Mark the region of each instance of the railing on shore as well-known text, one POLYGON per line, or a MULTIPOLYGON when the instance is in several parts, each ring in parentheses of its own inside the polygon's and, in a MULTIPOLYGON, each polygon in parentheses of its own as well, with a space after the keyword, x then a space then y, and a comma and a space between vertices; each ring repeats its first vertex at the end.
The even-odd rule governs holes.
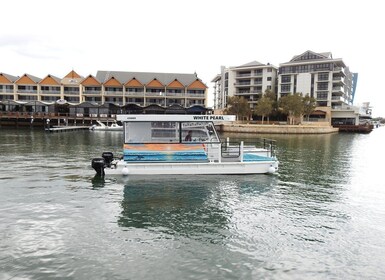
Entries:
POLYGON ((21 112, 0 112, 0 126, 29 126, 33 127, 37 126, 44 127, 48 127, 53 125, 74 126, 90 126, 98 120, 104 122, 113 122, 117 119, 115 114, 79 114, 61 113, 21 112))

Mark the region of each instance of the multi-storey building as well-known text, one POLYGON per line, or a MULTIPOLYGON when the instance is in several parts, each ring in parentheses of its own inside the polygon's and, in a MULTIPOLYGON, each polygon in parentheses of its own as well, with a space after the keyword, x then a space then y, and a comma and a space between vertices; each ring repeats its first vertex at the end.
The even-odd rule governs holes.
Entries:
POLYGON ((100 104, 111 103, 118 105, 135 104, 141 106, 146 106, 154 104, 162 106, 179 105, 185 107, 190 107, 194 105, 199 105, 207 107, 207 86, 194 74, 162 73, 134 72, 98 71, 96 77, 92 75, 85 77, 78 75, 75 71, 71 71, 65 77, 61 79, 52 75, 48 75, 42 79, 26 74, 20 77, 16 77, 8 74, 0 73, 0 101, 40 101, 44 102, 65 101, 76 104, 84 102, 95 102, 100 104))
POLYGON ((227 98, 231 96, 241 96, 248 100, 251 109, 254 109, 258 101, 267 89, 275 93, 277 76, 277 67, 269 64, 270 63, 264 64, 254 61, 243 65, 229 68, 221 67, 221 74, 218 74, 212 81, 214 84, 214 109, 222 109, 226 107, 227 103, 227 98))
POLYGON ((341 107, 348 107, 353 105, 354 96, 357 79, 357 73, 351 73, 349 69, 341 58, 333 58, 331 52, 323 53, 316 53, 311 51, 307 51, 303 53, 295 56, 288 62, 280 64, 279 68, 278 83, 278 98, 293 93, 300 93, 305 96, 307 94, 316 99, 318 110, 325 113, 325 118, 330 121, 333 117, 333 111, 341 111, 341 107))

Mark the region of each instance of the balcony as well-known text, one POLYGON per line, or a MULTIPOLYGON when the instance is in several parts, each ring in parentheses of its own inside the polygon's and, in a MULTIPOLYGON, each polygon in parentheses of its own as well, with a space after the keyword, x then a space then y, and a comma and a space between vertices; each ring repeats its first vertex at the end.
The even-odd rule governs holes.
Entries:
POLYGON ((333 95, 332 98, 332 102, 333 104, 338 103, 345 103, 345 100, 343 96, 337 96, 333 95))
POLYGON ((40 93, 44 95, 60 95, 61 91, 60 93, 60 90, 40 90, 40 93))
POLYGON ((333 70, 334 73, 338 73, 342 75, 344 78, 346 75, 344 71, 344 68, 340 67, 335 67, 333 70))
POLYGON ((131 92, 125 92, 125 96, 129 96, 140 97, 144 97, 144 93, 143 91, 139 92, 133 92, 129 91, 131 92))
POLYGON ((101 95, 101 90, 87 90, 83 92, 83 94, 90 95, 101 95))
POLYGON ((64 91, 64 95, 79 95, 79 91, 64 91))
POLYGON ((333 95, 343 95, 344 93, 344 88, 341 86, 333 86, 332 91, 333 95))
POLYGON ((181 92, 166 92, 166 96, 180 97, 184 97, 185 95, 185 93, 181 92))
POLYGON ((191 98, 198 98, 200 99, 205 98, 205 94, 203 93, 188 93, 187 92, 186 97, 191 98))
POLYGON ((340 76, 333 76, 333 85, 345 85, 344 80, 344 78, 340 76))
POLYGON ((251 82, 249 81, 247 82, 238 82, 234 83, 235 87, 247 86, 251 86, 251 82))
POLYGON ((18 88, 17 93, 22 94, 37 94, 37 88, 36 90, 24 89, 19 89, 18 88))
POLYGON ((122 90, 118 91, 114 90, 111 91, 108 90, 104 91, 104 94, 107 95, 112 95, 121 96, 123 95, 123 91, 122 90))
POLYGON ((14 91, 12 90, 14 89, 2 88, 0 86, 0 93, 9 93, 13 94, 14 91))
POLYGON ((145 95, 147 97, 163 97, 165 96, 165 92, 146 92, 145 95))
POLYGON ((250 73, 237 73, 236 78, 252 77, 251 76, 253 75, 250 73))

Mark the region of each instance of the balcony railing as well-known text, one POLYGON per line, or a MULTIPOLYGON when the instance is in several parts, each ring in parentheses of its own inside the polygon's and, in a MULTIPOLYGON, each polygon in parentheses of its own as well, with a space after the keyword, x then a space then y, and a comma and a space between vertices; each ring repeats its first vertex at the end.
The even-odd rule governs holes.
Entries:
POLYGON ((83 94, 94 94, 101 95, 101 91, 93 90, 87 90, 89 91, 84 91, 83 94))
POLYGON ((60 94, 60 91, 58 90, 41 90, 40 93, 43 94, 57 94, 55 95, 60 94))
POLYGON ((125 92, 125 95, 128 96, 139 96, 143 97, 144 96, 144 92, 125 92))
POLYGON ((120 97, 123 93, 123 91, 104 91, 104 94, 109 95, 120 95, 120 97))
POLYGON ((175 96, 184 97, 185 95, 185 93, 180 92, 182 93, 174 92, 166 92, 166 96, 175 96))
POLYGON ((193 98, 205 98, 205 94, 203 93, 186 93, 186 97, 193 98))
POLYGON ((18 89, 17 92, 17 93, 26 94, 37 94, 37 90, 22 90, 18 89))
POLYGON ((1 89, 0 87, 0 93, 12 93, 12 95, 14 91, 12 90, 14 89, 1 89))

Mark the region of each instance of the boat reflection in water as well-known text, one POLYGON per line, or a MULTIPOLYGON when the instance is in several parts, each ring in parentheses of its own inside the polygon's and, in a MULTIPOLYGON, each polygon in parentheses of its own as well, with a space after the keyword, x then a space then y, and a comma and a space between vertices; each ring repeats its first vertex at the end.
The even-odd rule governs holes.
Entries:
POLYGON ((124 198, 121 203, 122 211, 118 221, 119 226, 124 227, 142 228, 173 235, 194 236, 204 238, 214 238, 223 237, 229 231, 225 231, 231 226, 231 220, 238 201, 251 195, 257 196, 269 191, 276 183, 277 177, 267 175, 251 176, 213 176, 204 175, 198 176, 163 178, 156 177, 129 181, 124 185, 124 198))

